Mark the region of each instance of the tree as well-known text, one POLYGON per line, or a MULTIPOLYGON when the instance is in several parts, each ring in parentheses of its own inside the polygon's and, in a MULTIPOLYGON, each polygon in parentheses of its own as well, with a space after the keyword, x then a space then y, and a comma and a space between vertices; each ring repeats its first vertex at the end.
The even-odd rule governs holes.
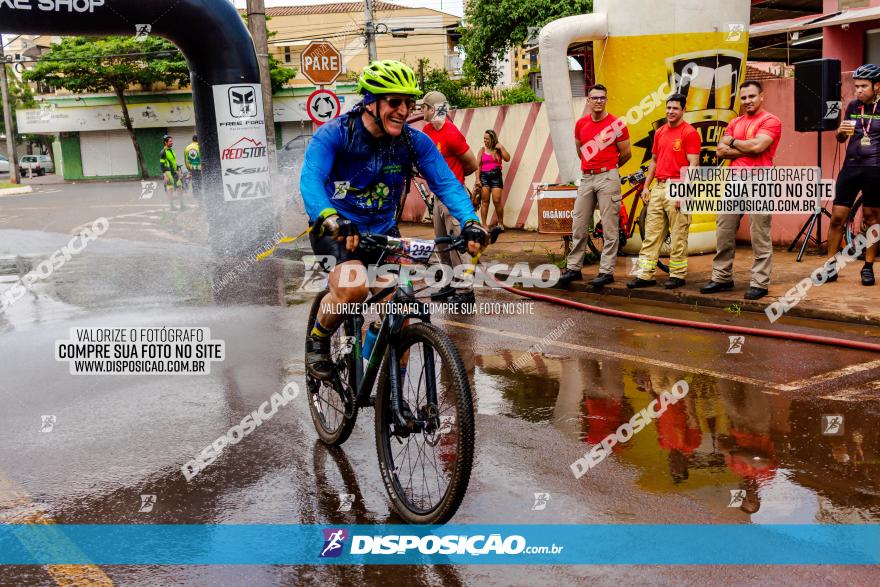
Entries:
MULTIPOLYGON (((18 108, 27 109, 35 107, 36 103, 30 88, 28 84, 19 82, 17 78, 13 73, 11 65, 5 65, 7 68, 7 76, 9 89, 13 128, 12 131, 14 137, 17 137, 17 123, 15 113, 18 108)), ((6 134, 5 121, 2 101, 0 101, 0 134, 6 134)), ((5 148, 5 144, 0 146, 0 149, 5 148)))
MULTIPOLYGON (((53 45, 50 51, 43 55, 35 67, 22 76, 29 81, 42 81, 51 86, 66 89, 76 93, 114 92, 122 110, 122 124, 127 129, 136 153, 141 177, 148 178, 145 160, 132 125, 125 96, 131 85, 138 85, 148 88, 157 83, 163 83, 167 86, 188 84, 190 80, 189 68, 183 54, 170 42, 154 35, 140 41, 130 37, 111 36, 102 38, 74 37, 64 38, 60 44, 53 45)), ((296 71, 283 67, 270 56, 270 74, 273 92, 280 90, 288 80, 296 75, 296 71)))
POLYGON ((462 27, 462 45, 466 53, 465 74, 473 77, 477 85, 496 85, 499 75, 495 65, 497 60, 504 57, 509 49, 520 46, 530 37, 529 27, 541 27, 551 21, 563 17, 592 12, 592 0, 474 0, 468 3, 466 13, 466 26, 462 27))
POLYGON ((424 93, 431 91, 438 91, 444 94, 449 104, 454 108, 471 108, 477 105, 473 97, 464 92, 465 83, 457 80, 450 79, 449 74, 445 69, 437 68, 432 68, 425 74, 422 89, 424 93))
POLYGON ((44 54, 33 69, 24 73, 23 78, 28 81, 41 81, 53 87, 66 89, 76 93, 112 92, 117 96, 122 112, 122 124, 127 129, 136 153, 141 177, 146 179, 148 175, 144 157, 135 135, 125 96, 131 86, 137 84, 147 88, 160 82, 170 86, 187 83, 189 79, 189 70, 183 55, 169 42, 154 35, 138 41, 133 37, 110 36, 101 38, 73 37, 65 38, 44 54))

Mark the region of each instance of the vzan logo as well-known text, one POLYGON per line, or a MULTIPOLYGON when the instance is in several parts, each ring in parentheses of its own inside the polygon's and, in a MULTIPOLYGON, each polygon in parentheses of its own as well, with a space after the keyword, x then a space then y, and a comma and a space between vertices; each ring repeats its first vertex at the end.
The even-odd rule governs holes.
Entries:
POLYGON ((269 188, 268 181, 249 181, 225 185, 227 192, 227 200, 232 200, 253 199, 265 197, 269 196, 269 188))
POLYGON ((98 8, 105 5, 105 0, 0 0, 0 8, 8 8, 12 10, 31 10, 36 9, 42 11, 52 12, 83 13, 87 12, 92 13, 98 8))
POLYGON ((236 118, 252 118, 257 116, 256 94, 253 87, 245 86, 236 86, 229 89, 229 102, 231 115, 236 118))

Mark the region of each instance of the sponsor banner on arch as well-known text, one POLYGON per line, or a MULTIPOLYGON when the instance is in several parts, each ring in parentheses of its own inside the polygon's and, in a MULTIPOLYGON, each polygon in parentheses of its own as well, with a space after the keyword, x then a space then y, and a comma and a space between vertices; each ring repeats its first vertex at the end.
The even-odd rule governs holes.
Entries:
POLYGON ((213 86, 218 140, 220 151, 221 171, 225 201, 233 201, 263 198, 270 196, 269 181, 269 161, 261 90, 259 84, 228 84, 213 86))

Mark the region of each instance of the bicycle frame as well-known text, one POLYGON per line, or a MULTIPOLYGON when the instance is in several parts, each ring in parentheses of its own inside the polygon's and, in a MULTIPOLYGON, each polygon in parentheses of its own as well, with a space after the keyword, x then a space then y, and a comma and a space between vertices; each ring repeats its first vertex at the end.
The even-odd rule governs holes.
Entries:
POLYGON ((641 199, 640 194, 644 187, 644 182, 634 184, 627 192, 622 195, 622 201, 635 192, 630 210, 628 210, 628 218, 624 229, 627 237, 628 238, 632 236, 634 231, 637 218, 636 211, 638 207, 638 204, 641 199))
MULTIPOLYGON (((364 322, 362 314, 349 317, 355 337, 353 352, 356 356, 355 372, 357 384, 354 400, 359 407, 370 406, 370 396, 386 352, 390 348, 389 360, 392 410, 395 425, 410 432, 420 432, 425 428, 426 422, 415 419, 409 421, 403 416, 400 384, 400 367, 397 352, 401 332, 407 320, 412 318, 430 323, 430 315, 425 309, 424 304, 416 300, 409 285, 402 285, 383 289, 369 298, 367 304, 380 302, 393 293, 391 310, 384 317, 366 367, 364 369, 360 337, 364 322), (403 305, 419 309, 419 311, 398 313, 395 309, 403 305)), ((427 393, 427 400, 430 405, 437 406, 437 391, 435 386, 433 356, 425 358, 427 393)), ((435 427, 440 427, 439 414, 433 414, 432 423, 435 427)))

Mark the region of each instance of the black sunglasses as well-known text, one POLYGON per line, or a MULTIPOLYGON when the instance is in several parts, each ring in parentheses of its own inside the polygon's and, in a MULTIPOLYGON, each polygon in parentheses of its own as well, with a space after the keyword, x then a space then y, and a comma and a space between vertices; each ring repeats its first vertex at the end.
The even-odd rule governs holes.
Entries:
POLYGON ((382 99, 388 103, 392 108, 396 109, 405 103, 409 110, 413 110, 416 105, 416 101, 412 98, 406 98, 406 99, 397 97, 393 98, 389 98, 383 97, 382 99))

